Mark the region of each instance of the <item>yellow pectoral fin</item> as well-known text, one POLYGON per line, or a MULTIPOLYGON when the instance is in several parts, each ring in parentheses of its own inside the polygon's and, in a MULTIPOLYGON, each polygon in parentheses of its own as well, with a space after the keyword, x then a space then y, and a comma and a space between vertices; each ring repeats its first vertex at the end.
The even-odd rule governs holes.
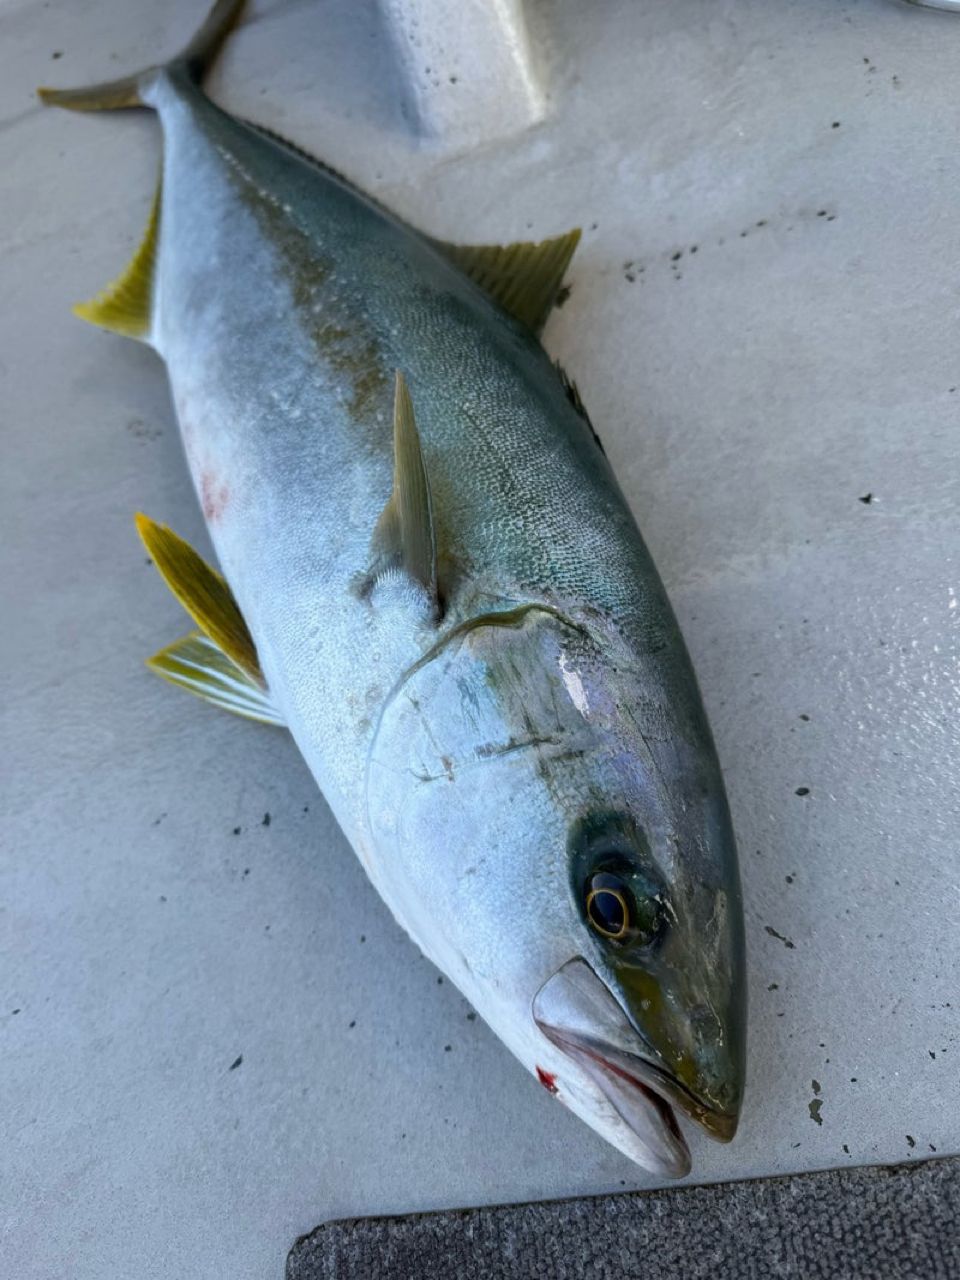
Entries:
POLYGON ((555 301, 565 274, 581 236, 579 228, 540 242, 521 242, 505 245, 456 245, 433 239, 432 243, 511 314, 536 333, 541 330, 555 301))
POLYGON ((202 559, 192 547, 167 527, 157 524, 141 513, 136 516, 137 528, 143 543, 169 588, 203 632, 245 675, 262 689, 265 685, 253 639, 226 581, 202 559))
POLYGON ((91 300, 74 306, 74 314, 98 326, 123 335, 140 339, 147 339, 151 329, 161 194, 161 187, 158 183, 145 234, 136 252, 121 276, 91 300))

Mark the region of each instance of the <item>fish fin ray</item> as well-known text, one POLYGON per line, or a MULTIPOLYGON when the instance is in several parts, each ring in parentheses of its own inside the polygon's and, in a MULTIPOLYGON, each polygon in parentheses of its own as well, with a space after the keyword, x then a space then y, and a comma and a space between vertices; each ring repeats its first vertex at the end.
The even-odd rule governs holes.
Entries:
POLYGON ((78 111, 114 110, 151 105, 148 87, 158 74, 178 71, 194 83, 200 82, 239 16, 245 0, 216 0, 203 24, 183 51, 165 64, 157 64, 116 80, 74 89, 39 88, 37 92, 43 103, 78 111))
POLYGON ((122 274, 92 299, 74 306, 74 314, 91 323, 116 333, 140 339, 148 339, 152 318, 154 280, 156 261, 162 184, 158 182, 145 233, 138 248, 122 274))
POLYGON ((438 602, 436 537, 430 488, 410 394, 403 374, 398 370, 396 374, 394 410, 394 480, 393 489, 374 532, 374 547, 384 568, 397 566, 422 586, 434 607, 438 602))
POLYGON ((457 245, 434 239, 432 244, 497 301, 508 312, 536 333, 540 332, 554 303, 581 234, 578 228, 567 233, 538 242, 520 242, 504 245, 457 245))
POLYGON ((199 631, 193 631, 149 658, 146 664, 150 670, 173 685, 184 689, 214 705, 249 719, 285 728, 285 722, 272 703, 266 690, 236 665, 210 637, 199 631))
POLYGON ((568 399, 572 405, 587 425, 596 444, 605 456, 605 449, 584 405, 576 383, 566 372, 557 360, 555 366, 568 399))
POLYGON ((264 689, 265 683, 253 639, 229 587, 223 577, 209 566, 190 545, 167 527, 157 524, 141 513, 135 518, 139 535, 166 584, 200 629, 248 678, 264 689))

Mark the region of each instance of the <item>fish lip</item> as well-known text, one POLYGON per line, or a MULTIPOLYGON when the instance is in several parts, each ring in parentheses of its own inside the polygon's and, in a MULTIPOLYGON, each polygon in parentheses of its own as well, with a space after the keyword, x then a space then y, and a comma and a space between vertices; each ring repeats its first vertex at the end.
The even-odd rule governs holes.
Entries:
POLYGON ((691 1171, 691 1156, 672 1107, 661 1091, 641 1079, 638 1072, 629 1070, 611 1059, 600 1045, 584 1037, 567 1034, 538 1021, 537 1025, 556 1047, 582 1066, 644 1148, 646 1165, 655 1173, 675 1178, 685 1177, 691 1171), (641 1133, 636 1124, 637 1102, 645 1109, 648 1133, 641 1133), (630 1099, 631 1092, 639 1097, 630 1099))
POLYGON ((538 991, 531 1006, 535 1023, 549 1041, 584 1068, 644 1146, 650 1148, 651 1164, 657 1171, 679 1177, 690 1171, 690 1155, 673 1112, 674 1105, 712 1138, 729 1142, 737 1128, 737 1115, 717 1110, 698 1098, 654 1060, 654 1054, 608 986, 582 957, 577 957, 563 965, 538 991), (646 1105, 645 1113, 635 1111, 640 1097, 646 1105), (633 1092, 633 1098, 623 1092, 625 1088, 633 1092))

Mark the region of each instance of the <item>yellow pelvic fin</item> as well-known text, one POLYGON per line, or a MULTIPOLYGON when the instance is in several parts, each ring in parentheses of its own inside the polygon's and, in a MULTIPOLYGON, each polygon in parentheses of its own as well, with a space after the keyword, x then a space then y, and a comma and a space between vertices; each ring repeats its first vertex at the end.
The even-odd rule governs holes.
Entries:
POLYGON ((398 370, 396 374, 394 408, 394 487, 375 530, 374 547, 387 567, 398 566, 425 589, 434 607, 438 600, 436 542, 431 495, 412 403, 404 375, 398 370))
POLYGON ((160 651, 147 661, 149 669, 171 683, 221 708, 253 720, 283 727, 284 721, 272 704, 264 688, 243 672, 219 647, 212 639, 198 631, 194 631, 160 651))
POLYGON ((477 284, 483 288, 506 310, 536 333, 540 332, 555 301, 563 279, 581 236, 580 228, 540 242, 521 242, 505 245, 456 245, 437 240, 431 242, 477 284))
POLYGON ((122 275, 92 299, 74 306, 73 312, 81 318, 101 327, 126 336, 143 339, 149 335, 152 317, 153 287, 156 262, 162 184, 158 183, 145 234, 140 245, 122 275))
POLYGON ((155 523, 140 512, 136 518, 137 529, 146 548, 167 585, 205 635, 248 677, 261 687, 265 686, 254 642, 226 581, 202 559, 192 547, 167 527, 155 523))

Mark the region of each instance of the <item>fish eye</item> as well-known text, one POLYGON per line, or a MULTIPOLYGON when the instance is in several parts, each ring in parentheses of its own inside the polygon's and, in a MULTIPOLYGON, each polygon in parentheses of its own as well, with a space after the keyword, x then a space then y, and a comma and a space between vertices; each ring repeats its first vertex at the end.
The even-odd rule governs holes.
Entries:
POLYGON ((622 941, 630 933, 633 916, 631 908, 632 896, 626 883, 622 877, 612 872, 597 872, 590 877, 586 886, 585 906, 587 917, 591 925, 602 936, 613 941, 622 941))

